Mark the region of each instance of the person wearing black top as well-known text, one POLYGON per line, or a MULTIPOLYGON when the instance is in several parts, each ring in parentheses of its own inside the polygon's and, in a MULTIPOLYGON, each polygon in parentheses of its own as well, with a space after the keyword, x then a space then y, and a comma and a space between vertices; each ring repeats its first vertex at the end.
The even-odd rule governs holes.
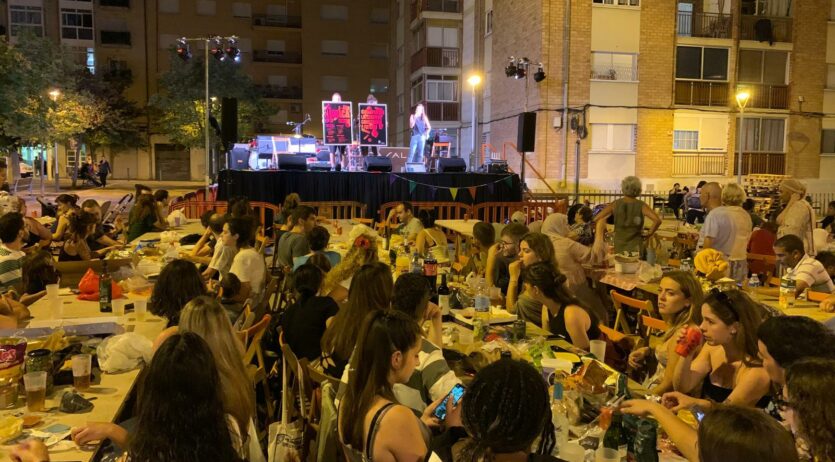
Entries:
POLYGON ((669 191, 668 200, 668 207, 672 209, 676 218, 679 219, 680 215, 680 211, 684 202, 684 193, 681 189, 679 183, 674 183, 673 188, 669 191))
POLYGON ((827 214, 823 219, 821 223, 821 227, 831 233, 835 232, 835 230, 832 226, 835 221, 835 201, 831 201, 828 205, 827 214))
POLYGON ((281 323, 285 341, 298 358, 306 358, 312 361, 322 356, 320 342, 325 330, 327 319, 335 316, 339 308, 335 301, 331 297, 317 295, 321 287, 325 274, 316 266, 310 263, 306 263, 298 268, 293 274, 293 279, 297 296, 297 302, 290 306, 285 313, 281 323))

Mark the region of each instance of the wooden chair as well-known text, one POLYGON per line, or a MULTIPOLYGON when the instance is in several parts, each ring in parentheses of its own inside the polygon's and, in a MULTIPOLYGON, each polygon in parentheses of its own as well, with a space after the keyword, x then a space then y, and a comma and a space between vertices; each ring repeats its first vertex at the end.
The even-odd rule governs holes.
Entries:
POLYGON ((831 294, 809 290, 807 293, 807 297, 808 301, 813 302, 821 302, 830 296, 831 294))
POLYGON ((264 395, 267 413, 267 423, 271 422, 275 415, 275 405, 272 398, 267 378, 266 364, 264 360, 264 355, 261 345, 261 340, 270 324, 271 318, 271 314, 265 314, 263 318, 257 323, 246 329, 241 330, 239 334, 244 342, 245 350, 243 358, 250 379, 254 385, 261 384, 264 395))
POLYGON ((640 300, 621 294, 614 290, 610 290, 610 294, 617 313, 616 319, 613 327, 616 331, 619 327, 625 335, 629 335, 633 333, 626 319, 626 307, 630 307, 639 310, 639 313, 645 313, 652 317, 655 312, 652 302, 648 300, 640 300))
POLYGON ((669 329, 669 325, 665 321, 645 315, 642 315, 640 319, 641 326, 645 328, 645 338, 649 338, 653 333, 655 331, 666 331, 669 329))
MULTIPOLYGON (((305 461, 307 459, 310 443, 318 433, 319 427, 318 423, 311 422, 310 417, 310 413, 311 397, 308 393, 312 390, 309 372, 310 368, 307 359, 299 359, 288 345, 284 342, 283 331, 279 336, 279 340, 287 369, 287 373, 290 379, 288 382, 296 383, 299 380, 302 384, 302 388, 305 392, 305 396, 301 397, 302 408, 296 410, 289 415, 297 414, 301 416, 303 422, 302 427, 303 437, 302 452, 300 460, 305 461)), ((285 404, 292 405, 293 401, 285 404)), ((294 385, 293 389, 299 389, 294 385)))
POLYGON ((239 331, 244 331, 250 328, 253 324, 255 319, 255 315, 249 303, 246 303, 243 308, 241 313, 233 326, 239 331))
POLYGON ((776 266, 776 256, 772 255, 765 255, 761 254, 747 253, 747 260, 750 267, 754 262, 761 262, 764 267, 766 276, 770 277, 775 274, 776 266))
POLYGON ((603 324, 599 324, 598 327, 611 341, 616 343, 628 337, 628 335, 617 331, 603 324))
POLYGON ((255 249, 259 255, 264 256, 266 248, 271 244, 271 239, 266 236, 262 234, 256 234, 256 238, 255 249))
POLYGON ((267 312, 271 312, 276 311, 272 308, 276 305, 272 299, 276 297, 279 287, 279 278, 267 274, 267 281, 263 297, 262 302, 265 306, 267 312))

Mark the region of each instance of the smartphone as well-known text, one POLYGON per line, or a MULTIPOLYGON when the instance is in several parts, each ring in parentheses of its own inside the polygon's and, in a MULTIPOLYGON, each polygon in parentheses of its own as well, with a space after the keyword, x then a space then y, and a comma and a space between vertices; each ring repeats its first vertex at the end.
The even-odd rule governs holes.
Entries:
POLYGON ((460 384, 456 384, 451 390, 440 404, 436 408, 434 412, 434 416, 443 421, 446 417, 447 411, 447 403, 451 395, 453 399, 453 405, 457 406, 463 396, 465 390, 464 386, 460 384))
POLYGON ((691 407, 691 411, 695 417, 698 422, 702 422, 703 419, 705 415, 705 411, 698 406, 691 407))
POLYGON ((125 305, 125 312, 133 312, 134 310, 134 305, 133 303, 129 303, 125 305))

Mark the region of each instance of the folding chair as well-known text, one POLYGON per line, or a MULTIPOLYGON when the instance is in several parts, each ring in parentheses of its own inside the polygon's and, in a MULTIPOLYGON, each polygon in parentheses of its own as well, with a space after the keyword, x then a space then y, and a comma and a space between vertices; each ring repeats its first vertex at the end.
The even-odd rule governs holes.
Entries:
POLYGON ((275 405, 272 398, 267 378, 266 364, 264 360, 264 355, 261 346, 261 340, 266 332, 271 320, 270 314, 265 314, 263 318, 257 323, 246 329, 239 331, 239 333, 245 346, 245 350, 243 358, 250 379, 254 385, 261 384, 266 404, 267 418, 267 423, 271 422, 275 415, 275 405))
POLYGON ((617 331, 603 324, 599 324, 598 327, 612 342, 616 343, 628 337, 628 335, 617 331))
POLYGON ((634 308, 651 316, 655 313, 655 311, 651 301, 647 300, 640 300, 621 294, 614 290, 610 290, 610 294, 617 313, 616 319, 613 328, 616 330, 621 329, 624 334, 630 335, 633 331, 630 327, 627 321, 627 316, 626 307, 634 308))

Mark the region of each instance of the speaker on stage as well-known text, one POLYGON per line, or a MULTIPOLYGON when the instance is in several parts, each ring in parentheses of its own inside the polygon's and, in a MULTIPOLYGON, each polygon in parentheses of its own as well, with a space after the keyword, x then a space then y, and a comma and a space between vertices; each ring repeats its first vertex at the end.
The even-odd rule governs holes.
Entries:
POLYGON ((306 171, 307 167, 306 156, 301 156, 286 154, 282 154, 277 156, 278 160, 278 166, 279 170, 295 170, 306 171))
POLYGON ((466 164, 463 158, 457 157, 450 158, 438 158, 438 173, 462 172, 466 172, 466 164))
POLYGON ((365 157, 365 168, 367 172, 392 172, 392 163, 390 158, 386 157, 370 156, 365 157))
POLYGON ((221 119, 221 139, 225 144, 230 145, 238 141, 238 129, 237 124, 238 102, 236 98, 222 98, 221 119))
POLYGON ((244 149, 234 148, 229 153, 229 161, 230 165, 227 167, 233 170, 242 170, 249 169, 249 161, 250 153, 248 149, 244 149))
POLYGON ((520 152, 535 152, 536 121, 536 112, 524 112, 519 115, 518 120, 517 145, 517 150, 520 152))

